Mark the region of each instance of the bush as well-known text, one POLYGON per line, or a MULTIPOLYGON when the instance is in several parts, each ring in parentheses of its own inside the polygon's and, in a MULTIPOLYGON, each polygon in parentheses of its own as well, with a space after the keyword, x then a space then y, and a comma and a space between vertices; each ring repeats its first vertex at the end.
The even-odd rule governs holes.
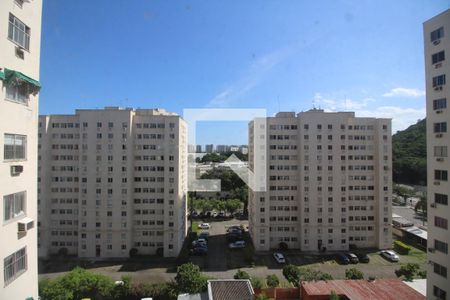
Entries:
POLYGON ((277 288, 280 282, 278 278, 275 274, 271 274, 273 275, 267 275, 266 279, 267 285, 267 286, 271 288, 277 288))
POLYGON ((234 276, 234 279, 250 279, 250 275, 246 272, 241 270, 238 270, 234 276))
POLYGON ((418 273, 420 269, 420 268, 419 264, 415 263, 409 263, 401 266, 400 269, 395 270, 395 273, 397 277, 401 277, 402 276, 404 277, 406 281, 412 281, 414 278, 418 273))
POLYGON ((250 280, 253 288, 255 289, 259 289, 263 288, 263 282, 260 278, 256 277, 252 277, 250 280))
POLYGON ((346 279, 352 280, 363 279, 364 279, 364 274, 359 269, 353 268, 349 268, 351 269, 346 269, 345 274, 346 279))
POLYGON ((300 285, 299 284, 300 276, 300 270, 294 265, 290 264, 283 267, 283 275, 288 281, 296 286, 300 285))
POLYGON ((394 250, 398 252, 400 254, 404 255, 408 255, 411 249, 411 247, 407 245, 400 241, 396 240, 394 243, 394 250))

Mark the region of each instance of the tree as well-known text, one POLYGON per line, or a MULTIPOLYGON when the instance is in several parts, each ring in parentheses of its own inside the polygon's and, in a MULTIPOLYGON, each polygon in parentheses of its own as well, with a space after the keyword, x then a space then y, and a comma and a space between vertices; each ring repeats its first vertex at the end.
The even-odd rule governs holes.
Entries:
POLYGON ((89 298, 96 299, 111 299, 113 291, 115 287, 114 282, 108 277, 102 275, 89 272, 81 268, 77 267, 65 275, 53 281, 48 281, 42 282, 43 286, 40 288, 42 292, 41 296, 43 300, 51 299, 62 300, 89 298))
POLYGON ((407 201, 409 197, 411 197, 415 194, 413 189, 407 187, 402 185, 396 184, 393 189, 394 193, 403 198, 405 206, 406 204, 407 206, 407 201))
POLYGON ((230 214, 234 214, 234 212, 240 208, 242 204, 240 200, 238 199, 228 199, 230 200, 226 200, 224 204, 225 204, 225 208, 230 214))
POLYGON ((406 281, 412 281, 417 274, 419 272, 420 268, 419 264, 415 263, 409 263, 401 266, 400 269, 395 270, 395 273, 397 277, 404 277, 406 281))
POLYGON ((175 281, 177 285, 178 293, 186 293, 193 294, 203 292, 207 287, 207 281, 206 277, 202 275, 198 266, 191 263, 187 263, 182 265, 177 268, 177 273, 175 277, 175 281))
POLYGON ((296 286, 299 286, 300 276, 300 269, 295 266, 291 264, 289 264, 284 267, 283 268, 283 275, 288 281, 296 286))
POLYGON ((246 272, 241 270, 238 270, 234 276, 234 279, 250 279, 250 275, 246 272))
POLYGON ((364 274, 359 269, 353 268, 349 268, 351 269, 346 269, 345 274, 346 279, 355 280, 360 279, 364 279, 364 274))
POLYGON ((267 275, 266 279, 267 285, 270 288, 274 288, 278 287, 278 286, 280 282, 278 278, 275 274, 270 274, 272 275, 267 275))
POLYGON ((414 208, 415 212, 418 212, 416 211, 421 210, 424 215, 426 216, 427 210, 427 197, 425 196, 421 196, 419 200, 416 204, 414 208))

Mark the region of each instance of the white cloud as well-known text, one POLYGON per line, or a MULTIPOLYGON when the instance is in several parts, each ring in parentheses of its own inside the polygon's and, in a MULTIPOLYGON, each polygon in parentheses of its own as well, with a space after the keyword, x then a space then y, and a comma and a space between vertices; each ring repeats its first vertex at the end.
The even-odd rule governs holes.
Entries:
POLYGON ((423 119, 426 115, 426 111, 425 107, 421 108, 417 108, 394 106, 375 106, 375 99, 371 98, 366 98, 360 101, 356 101, 351 99, 342 100, 338 100, 328 97, 323 97, 320 93, 316 93, 314 97, 314 103, 317 108, 321 108, 328 112, 345 111, 354 111, 357 118, 358 117, 392 118, 392 132, 394 133, 400 130, 404 130, 411 125, 416 123, 418 119, 423 119), (372 104, 370 108, 368 107, 370 102, 372 104))
POLYGON ((418 97, 423 96, 425 95, 425 91, 417 89, 412 88, 408 88, 398 87, 399 88, 394 88, 392 89, 388 92, 383 94, 382 96, 385 97, 418 97))

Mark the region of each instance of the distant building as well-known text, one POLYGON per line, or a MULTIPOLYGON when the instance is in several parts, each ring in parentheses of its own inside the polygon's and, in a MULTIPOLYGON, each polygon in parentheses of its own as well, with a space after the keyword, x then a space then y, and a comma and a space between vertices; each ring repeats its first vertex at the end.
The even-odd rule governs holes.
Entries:
POLYGON ((239 149, 240 152, 245 155, 248 154, 248 146, 244 145, 246 146, 242 145, 244 146, 240 146, 239 149))
POLYGON ((191 153, 195 153, 196 151, 196 146, 191 144, 189 144, 188 147, 188 152, 191 153))
POLYGON ((216 152, 221 153, 229 152, 229 146, 227 145, 217 145, 216 148, 216 152))
POLYGON ((445 77, 450 74, 450 9, 424 22, 424 39, 425 57, 427 124, 427 166, 428 190, 427 194, 428 200, 428 245, 427 294, 430 299, 450 299, 450 258, 449 254, 450 234, 449 230, 450 208, 448 201, 450 193, 449 173, 450 169, 450 161, 448 157, 450 145, 450 137, 449 133, 450 119, 449 101, 450 97, 450 89, 445 77))
POLYGON ((27 1, 23 0, 0 0, 0 7, 0 117, 1 121, 0 130, 1 151, 0 174, 1 216, 0 235, 1 239, 0 258, 2 269, 0 277, 0 299, 38 299, 37 226, 38 222, 37 209, 37 164, 38 160, 37 149, 37 129, 40 85, 39 81, 40 67, 42 0, 27 1))
POLYGON ((239 146, 230 146, 229 149, 229 151, 234 152, 238 152, 239 150, 239 146))
POLYGON ((200 145, 196 145, 196 153, 202 153, 202 146, 200 145))
MULTIPOLYGON (((391 156, 391 119, 358 118, 351 112, 327 113, 318 109, 300 113, 279 113, 274 117, 266 118, 265 133, 265 153, 267 169, 267 190, 263 192, 254 192, 249 188, 249 229, 255 248, 260 251, 277 249, 281 246, 304 251, 337 251, 348 250, 351 244, 358 248, 374 247, 383 249, 392 247, 391 208, 392 167, 391 156)), ((254 132, 262 126, 250 121, 249 128, 249 167, 254 171, 255 165, 254 132)))
POLYGON ((187 189, 187 126, 184 120, 177 115, 161 109, 123 109, 115 107, 108 107, 104 109, 79 110, 73 115, 52 115, 39 118, 39 241, 39 255, 45 257, 62 251, 85 258, 105 258, 128 257, 132 248, 138 249, 138 254, 155 254, 160 250, 165 257, 176 257, 181 250, 187 231, 186 205, 187 189))
POLYGON ((214 145, 212 144, 209 144, 205 145, 205 152, 208 153, 212 153, 214 150, 214 145))

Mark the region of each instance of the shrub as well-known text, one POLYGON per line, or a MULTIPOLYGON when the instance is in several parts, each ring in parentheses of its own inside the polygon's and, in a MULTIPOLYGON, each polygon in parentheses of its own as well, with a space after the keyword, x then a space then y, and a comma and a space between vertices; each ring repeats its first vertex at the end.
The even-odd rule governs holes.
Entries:
POLYGON ((252 277, 250 280, 252 285, 254 289, 259 289, 263 288, 263 282, 260 278, 256 277, 252 277))
POLYGON ((250 275, 246 272, 241 270, 238 270, 234 276, 234 279, 250 279, 250 275))
POLYGON ((288 281, 296 286, 298 286, 300 278, 300 270, 294 265, 290 264, 283 267, 283 275, 288 281))
POLYGON ((349 268, 351 269, 346 269, 345 274, 346 279, 355 280, 360 279, 364 279, 364 274, 359 269, 353 268, 349 268))
POLYGON ((400 241, 396 240, 394 243, 394 247, 395 251, 396 251, 400 254, 405 255, 409 254, 411 247, 407 245, 400 241))
POLYGON ((279 284, 280 282, 278 278, 275 274, 271 274, 273 275, 267 275, 266 279, 267 285, 268 287, 272 288, 276 288, 279 284))
POLYGON ((413 280, 415 275, 419 273, 420 268, 419 264, 415 263, 409 263, 401 266, 400 269, 395 270, 395 273, 397 277, 401 277, 402 276, 404 277, 406 281, 411 281, 413 280))

